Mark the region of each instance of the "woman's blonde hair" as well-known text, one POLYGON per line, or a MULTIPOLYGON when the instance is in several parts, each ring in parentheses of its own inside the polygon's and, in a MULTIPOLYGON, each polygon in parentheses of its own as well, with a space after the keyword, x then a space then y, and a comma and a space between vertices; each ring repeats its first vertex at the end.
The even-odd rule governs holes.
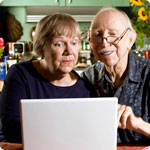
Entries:
POLYGON ((39 23, 37 24, 33 41, 33 46, 34 52, 40 56, 43 56, 44 47, 45 47, 47 43, 51 43, 53 39, 55 36, 59 36, 63 35, 71 37, 75 35, 77 35, 79 38, 80 40, 80 28, 78 24, 74 18, 70 15, 68 14, 64 14, 56 13, 47 16, 41 19, 39 23))

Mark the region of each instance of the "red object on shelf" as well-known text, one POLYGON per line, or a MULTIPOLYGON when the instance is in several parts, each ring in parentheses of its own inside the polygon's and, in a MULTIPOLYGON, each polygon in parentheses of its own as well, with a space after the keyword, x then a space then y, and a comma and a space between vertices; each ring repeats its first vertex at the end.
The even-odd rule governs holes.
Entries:
POLYGON ((146 50, 144 53, 146 59, 150 59, 150 50, 146 50))

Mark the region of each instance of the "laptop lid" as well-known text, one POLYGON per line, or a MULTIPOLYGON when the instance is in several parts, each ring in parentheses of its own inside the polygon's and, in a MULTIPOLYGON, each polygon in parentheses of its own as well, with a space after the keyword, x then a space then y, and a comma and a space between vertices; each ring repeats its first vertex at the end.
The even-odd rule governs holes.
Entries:
POLYGON ((114 97, 112 98, 82 98, 60 99, 28 99, 20 101, 21 107, 21 115, 22 133, 24 150, 42 150, 46 149, 51 150, 116 150, 117 140, 117 106, 118 100, 114 97))

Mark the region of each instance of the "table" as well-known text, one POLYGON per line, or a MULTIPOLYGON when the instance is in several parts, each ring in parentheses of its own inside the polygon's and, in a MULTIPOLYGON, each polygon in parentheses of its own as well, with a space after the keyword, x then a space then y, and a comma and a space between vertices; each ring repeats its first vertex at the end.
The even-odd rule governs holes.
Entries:
MULTIPOLYGON (((4 149, 9 150, 24 150, 22 148, 22 144, 13 143, 1 142, 0 141, 0 146, 3 145, 4 149)), ((134 145, 118 145, 117 148, 117 150, 141 150, 147 147, 148 146, 134 145)))
POLYGON ((2 80, 0 80, 0 91, 1 93, 4 83, 4 81, 2 80))
POLYGON ((117 150, 142 150, 147 147, 149 146, 136 145, 118 145, 117 148, 117 150))

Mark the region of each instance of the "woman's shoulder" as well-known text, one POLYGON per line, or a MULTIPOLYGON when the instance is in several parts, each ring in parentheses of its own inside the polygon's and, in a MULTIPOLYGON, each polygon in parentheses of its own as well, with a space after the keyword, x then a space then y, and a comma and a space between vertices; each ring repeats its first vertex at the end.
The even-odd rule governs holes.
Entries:
POLYGON ((17 68, 26 68, 32 66, 32 60, 27 60, 29 61, 19 62, 17 63, 12 65, 9 69, 11 69, 14 68, 12 69, 17 68))
POLYGON ((29 61, 20 62, 15 64, 10 67, 7 74, 12 76, 13 74, 13 76, 18 74, 22 75, 20 74, 25 75, 26 75, 30 73, 31 74, 33 72, 35 72, 35 70, 32 63, 32 60, 27 60, 29 61))

